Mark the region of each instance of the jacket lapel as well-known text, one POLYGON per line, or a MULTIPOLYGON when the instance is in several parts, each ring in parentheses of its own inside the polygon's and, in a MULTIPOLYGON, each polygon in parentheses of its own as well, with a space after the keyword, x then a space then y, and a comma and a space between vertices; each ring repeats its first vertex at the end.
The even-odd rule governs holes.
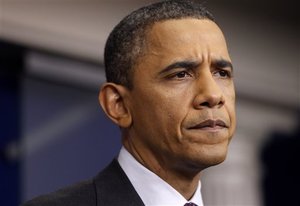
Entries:
POLYGON ((144 206, 144 205, 141 199, 138 195, 133 186, 115 158, 107 167, 94 178, 94 183, 96 191, 97 199, 97 206, 111 205, 114 206, 124 206, 128 205, 133 206, 144 206))

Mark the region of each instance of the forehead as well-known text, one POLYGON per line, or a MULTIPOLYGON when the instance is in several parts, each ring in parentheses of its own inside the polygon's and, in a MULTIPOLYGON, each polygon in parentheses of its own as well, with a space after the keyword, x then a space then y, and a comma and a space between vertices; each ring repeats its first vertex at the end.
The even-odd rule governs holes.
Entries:
POLYGON ((191 55, 202 55, 205 53, 211 55, 221 56, 224 58, 229 58, 225 39, 222 32, 215 22, 205 19, 200 19, 188 18, 186 19, 172 20, 168 20, 160 22, 155 23, 149 30, 146 37, 146 53, 150 54, 162 54, 165 52, 169 55, 176 54, 181 55, 184 53, 191 55))

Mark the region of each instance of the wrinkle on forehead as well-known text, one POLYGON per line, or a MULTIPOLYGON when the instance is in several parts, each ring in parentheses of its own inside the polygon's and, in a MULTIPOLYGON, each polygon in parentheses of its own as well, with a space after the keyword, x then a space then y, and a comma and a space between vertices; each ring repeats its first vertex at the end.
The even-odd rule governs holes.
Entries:
POLYGON ((189 18, 187 19, 173 20, 169 20, 161 22, 155 23, 149 31, 147 36, 146 51, 146 55, 150 55, 161 56, 176 54, 182 55, 181 52, 185 52, 185 55, 190 56, 196 58, 202 58, 209 55, 224 56, 224 58, 229 59, 226 42, 222 32, 217 25, 213 22, 209 20, 195 19, 189 18))

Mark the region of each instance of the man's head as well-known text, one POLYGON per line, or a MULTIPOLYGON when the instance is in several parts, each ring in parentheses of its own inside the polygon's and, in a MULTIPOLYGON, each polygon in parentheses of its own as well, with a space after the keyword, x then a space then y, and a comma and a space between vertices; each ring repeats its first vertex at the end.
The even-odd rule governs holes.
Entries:
POLYGON ((166 171, 198 172, 205 168, 222 162, 226 157, 228 145, 233 135, 236 123, 235 116, 235 95, 232 75, 233 71, 224 36, 208 12, 203 9, 198 3, 185 3, 188 1, 165 1, 132 13, 133 17, 127 17, 115 29, 110 36, 107 44, 105 58, 108 83, 104 84, 100 93, 100 102, 107 115, 122 128, 123 144, 135 158, 147 167, 162 177, 166 171), (132 36, 122 33, 124 25, 131 25, 128 31, 132 32, 132 36), (139 19, 142 14, 142 19, 150 19, 148 25, 139 19), (164 10, 163 14, 157 13, 164 10))
POLYGON ((200 3, 196 1, 182 0, 169 0, 153 4, 139 9, 126 16, 114 29, 111 33, 106 43, 104 58, 105 64, 107 81, 116 83, 131 88, 133 87, 132 78, 134 71, 134 67, 144 53, 145 47, 146 35, 154 23, 172 19, 194 18, 214 20, 212 15, 202 7, 200 3))

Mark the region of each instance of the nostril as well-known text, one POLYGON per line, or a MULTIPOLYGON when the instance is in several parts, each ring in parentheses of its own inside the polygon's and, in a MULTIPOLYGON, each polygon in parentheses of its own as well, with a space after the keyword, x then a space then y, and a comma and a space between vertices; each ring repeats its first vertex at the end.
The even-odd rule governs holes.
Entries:
POLYGON ((196 109, 213 108, 220 108, 224 105, 225 101, 225 99, 222 93, 218 93, 216 94, 212 92, 208 92, 204 94, 203 93, 198 94, 195 98, 193 104, 196 109))
POLYGON ((217 107, 221 107, 224 103, 224 101, 222 100, 218 101, 215 99, 214 99, 210 101, 205 101, 198 105, 201 107, 206 107, 211 108, 217 106, 217 107))
POLYGON ((210 107, 210 106, 209 102, 204 102, 199 105, 205 107, 210 107))

